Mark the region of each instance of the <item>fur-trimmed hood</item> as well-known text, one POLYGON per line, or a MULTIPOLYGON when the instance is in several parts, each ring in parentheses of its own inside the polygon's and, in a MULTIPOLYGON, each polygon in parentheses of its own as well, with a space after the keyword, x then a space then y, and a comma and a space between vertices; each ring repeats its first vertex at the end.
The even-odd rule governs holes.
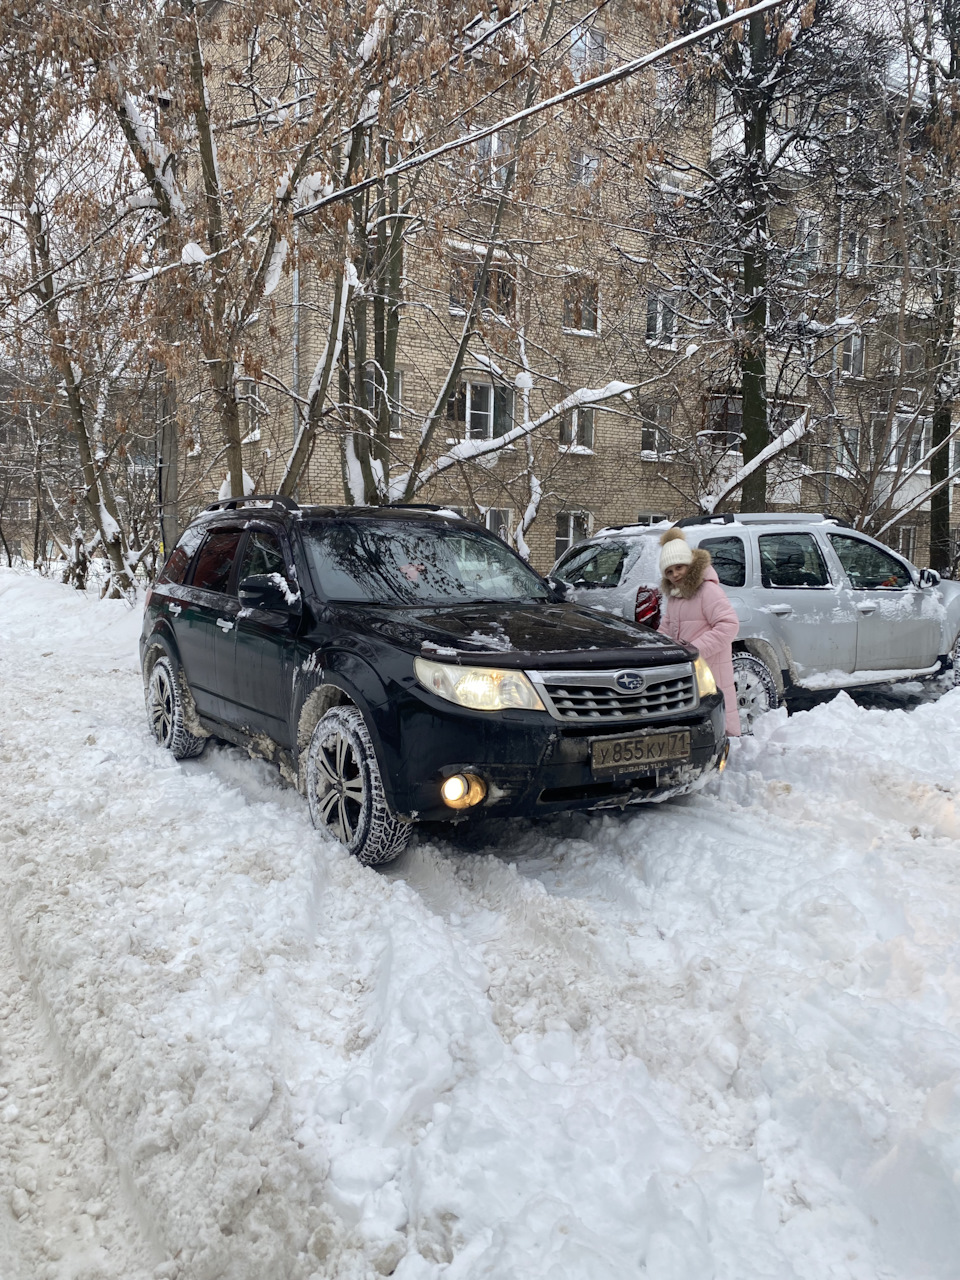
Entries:
POLYGON ((693 548, 692 553, 692 560, 687 573, 679 583, 672 585, 664 578, 661 582, 661 591, 665 597, 673 596, 685 599, 692 599, 706 580, 720 581, 712 567, 710 552, 702 548, 693 548))

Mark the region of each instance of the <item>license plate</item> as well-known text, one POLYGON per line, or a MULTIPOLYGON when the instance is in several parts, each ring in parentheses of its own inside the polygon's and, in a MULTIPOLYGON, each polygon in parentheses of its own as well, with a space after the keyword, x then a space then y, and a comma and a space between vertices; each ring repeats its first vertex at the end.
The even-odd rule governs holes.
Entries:
POLYGON ((595 776, 611 776, 622 774, 651 772, 662 764, 670 764, 688 759, 690 755, 690 730, 642 734, 629 737, 595 740, 591 742, 591 768, 595 776))

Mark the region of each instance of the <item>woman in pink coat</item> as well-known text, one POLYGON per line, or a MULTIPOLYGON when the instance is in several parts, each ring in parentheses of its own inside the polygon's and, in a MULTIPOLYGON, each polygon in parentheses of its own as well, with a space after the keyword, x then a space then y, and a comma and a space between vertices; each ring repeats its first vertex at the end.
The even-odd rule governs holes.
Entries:
POLYGON ((708 551, 702 548, 691 549, 681 528, 666 530, 661 539, 660 569, 663 576, 662 589, 664 604, 659 630, 672 638, 695 646, 713 673, 718 687, 724 696, 726 732, 731 737, 741 735, 732 661, 732 643, 739 632, 739 620, 719 582, 708 551))

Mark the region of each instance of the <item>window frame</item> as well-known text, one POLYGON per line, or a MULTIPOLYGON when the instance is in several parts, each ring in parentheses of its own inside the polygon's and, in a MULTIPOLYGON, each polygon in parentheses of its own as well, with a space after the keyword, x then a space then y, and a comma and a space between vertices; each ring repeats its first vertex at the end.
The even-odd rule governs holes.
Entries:
POLYGON ((852 591, 905 591, 916 585, 913 575, 903 558, 889 548, 877 546, 872 542, 844 531, 837 530, 827 534, 827 540, 852 591), (847 541, 867 548, 880 556, 886 556, 897 564, 906 576, 907 581, 901 585, 861 585, 854 582, 837 548, 837 541, 847 541))
POLYGON ((507 545, 511 545, 514 523, 514 508, 508 508, 482 507, 483 526, 492 534, 507 545))
POLYGON ((853 229, 845 232, 844 274, 850 278, 856 278, 866 273, 870 263, 870 233, 853 229))
POLYGON ((569 37, 570 41, 569 66, 576 82, 580 83, 598 73, 606 63, 606 32, 604 28, 594 23, 577 23, 571 28, 569 37))
POLYGON ((236 595, 235 583, 241 546, 244 541, 245 528, 238 526, 223 526, 205 530, 205 536, 195 551, 188 569, 188 576, 184 577, 183 584, 195 590, 218 596, 231 597, 236 595), (197 583, 195 579, 201 561, 201 557, 208 543, 217 537, 235 535, 237 539, 229 573, 222 589, 197 583))
MULTIPOLYGON (((477 285, 483 265, 483 256, 456 250, 451 254, 450 269, 449 313, 453 315, 466 315, 477 292, 477 285), (473 282, 469 298, 461 290, 466 275, 472 268, 473 282)), ((511 269, 501 261, 494 259, 490 265, 479 309, 481 313, 489 314, 504 322, 512 321, 516 310, 516 279, 511 269)))
POLYGON ((570 272, 564 276, 562 307, 562 330, 565 334, 595 338, 601 333, 601 309, 599 279, 586 273, 570 272), (592 317, 593 323, 592 327, 583 323, 570 323, 571 319, 581 321, 592 317), (592 299, 587 296, 592 293, 592 299))
POLYGON ((591 537, 592 513, 582 509, 576 510, 568 510, 564 509, 556 512, 555 537, 555 547, 554 564, 570 549, 591 537), (576 521, 581 522, 582 536, 576 536, 576 521), (561 534, 561 521, 566 521, 566 532, 561 534), (560 547, 565 539, 565 545, 560 547))
POLYGON ((841 375, 854 379, 861 379, 865 377, 866 335, 859 331, 851 331, 844 338, 841 350, 841 375))
POLYGON ((641 460, 660 461, 672 456, 674 452, 665 442, 672 438, 673 405, 665 402, 640 404, 639 408, 640 422, 640 448, 641 460), (653 448, 643 442, 648 433, 652 433, 653 448))
POLYGON ((461 380, 457 392, 448 399, 446 417, 457 424, 461 441, 496 439, 508 433, 515 425, 515 396, 513 388, 505 384, 488 379, 467 376, 461 380), (474 394, 481 390, 489 393, 489 407, 486 411, 474 408, 474 394), (475 415, 485 414, 487 420, 483 432, 477 431, 473 420, 475 415), (460 417, 461 406, 464 413, 460 417))
POLYGON ((562 452, 592 455, 595 451, 595 405, 577 405, 560 416, 559 448, 562 452))
POLYGON ((656 289, 647 293, 646 308, 646 333, 645 340, 647 345, 673 350, 677 345, 677 325, 678 313, 676 308, 671 305, 670 300, 672 296, 656 289), (670 316, 669 325, 665 318, 670 316))
POLYGON ((760 586, 765 590, 775 591, 812 590, 830 590, 834 585, 828 561, 823 548, 814 534, 806 530, 783 530, 758 534, 757 541, 758 566, 760 586), (774 585, 769 582, 764 568, 763 543, 771 539, 788 537, 809 539, 810 544, 814 549, 822 569, 825 581, 818 583, 787 585, 774 585))

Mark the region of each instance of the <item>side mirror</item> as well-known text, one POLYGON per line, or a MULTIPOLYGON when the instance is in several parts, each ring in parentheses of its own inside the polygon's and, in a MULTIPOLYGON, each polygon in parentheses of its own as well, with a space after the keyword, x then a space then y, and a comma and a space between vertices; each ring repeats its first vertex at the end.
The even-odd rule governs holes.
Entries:
POLYGON ((293 591, 282 575, 275 573, 246 576, 240 583, 238 589, 238 596, 242 608, 291 614, 300 613, 301 599, 299 591, 293 591))
POLYGON ((920 570, 919 578, 921 587, 933 587, 939 584, 941 580, 940 573, 929 568, 925 568, 920 570))
POLYGON ((548 577, 547 581, 554 598, 558 602, 563 602, 568 597, 569 586, 567 583, 553 577, 548 577))

